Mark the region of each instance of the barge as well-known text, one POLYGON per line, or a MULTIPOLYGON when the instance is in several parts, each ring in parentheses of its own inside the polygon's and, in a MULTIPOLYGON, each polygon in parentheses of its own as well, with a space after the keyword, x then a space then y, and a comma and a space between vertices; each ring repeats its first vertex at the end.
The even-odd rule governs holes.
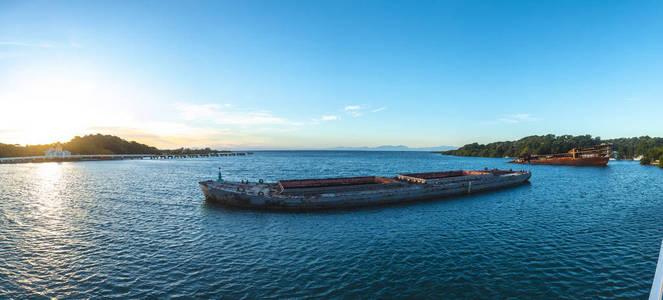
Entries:
POLYGON ((427 199, 432 199, 469 194, 519 185, 527 182, 531 176, 530 171, 495 170, 468 171, 464 170, 441 172, 402 174, 392 177, 380 177, 376 176, 294 180, 281 180, 275 183, 241 181, 235 182, 223 181, 220 175, 218 181, 208 180, 199 183, 207 201, 229 206, 245 208, 277 210, 309 210, 346 208, 401 203, 427 199))
POLYGON ((526 164, 549 165, 583 166, 606 166, 612 155, 611 144, 606 143, 589 147, 574 148, 565 153, 538 155, 528 154, 509 162, 511 163, 526 164))

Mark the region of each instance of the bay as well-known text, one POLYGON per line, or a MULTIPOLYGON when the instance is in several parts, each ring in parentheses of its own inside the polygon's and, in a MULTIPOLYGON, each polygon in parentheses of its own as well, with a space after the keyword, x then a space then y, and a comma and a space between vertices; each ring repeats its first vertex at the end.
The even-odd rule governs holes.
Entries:
POLYGON ((506 159, 453 157, 421 152, 299 151, 267 151, 241 157, 0 165, 0 298, 100 298, 189 297, 200 298, 304 298, 308 297, 369 298, 644 298, 650 290, 663 231, 663 169, 625 161, 612 161, 605 167, 524 166, 508 164, 506 159), (274 181, 284 179, 374 175, 391 177, 399 173, 482 168, 523 169, 532 170, 531 184, 482 194, 399 205, 350 210, 303 213, 278 213, 231 209, 206 203, 196 182, 216 178, 220 166, 226 180, 274 181))

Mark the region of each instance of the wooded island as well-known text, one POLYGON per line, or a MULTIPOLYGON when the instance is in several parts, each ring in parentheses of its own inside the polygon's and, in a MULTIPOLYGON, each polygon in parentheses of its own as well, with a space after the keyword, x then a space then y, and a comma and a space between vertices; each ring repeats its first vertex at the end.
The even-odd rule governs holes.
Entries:
POLYGON ((567 135, 563 135, 557 136, 549 133, 548 135, 532 136, 525 137, 516 141, 508 141, 496 142, 485 144, 474 143, 465 145, 458 149, 441 152, 446 155, 480 157, 519 157, 529 154, 541 155, 555 153, 564 153, 574 148, 591 146, 606 143, 611 143, 613 150, 617 152, 617 159, 632 159, 637 156, 642 155, 641 164, 649 164, 656 160, 663 161, 663 138, 646 136, 627 138, 603 139, 589 135, 581 135, 577 136, 567 135))

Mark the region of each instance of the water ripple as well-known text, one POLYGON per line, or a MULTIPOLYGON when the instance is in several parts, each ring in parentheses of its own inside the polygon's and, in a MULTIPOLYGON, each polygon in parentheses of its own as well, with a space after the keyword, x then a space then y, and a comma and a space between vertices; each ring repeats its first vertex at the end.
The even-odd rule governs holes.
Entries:
POLYGON ((501 191, 440 201, 357 210, 310 213, 269 213, 230 209, 205 203, 196 182, 215 176, 216 169, 221 166, 229 180, 352 176, 452 169, 513 168, 501 159, 443 157, 427 153, 300 152, 258 152, 254 156, 189 160, 23 164, 0 166, 0 298, 220 298, 243 299, 270 298, 581 298, 645 298, 654 274, 663 221, 663 170, 626 162, 611 162, 607 168, 576 168, 532 166, 532 184, 501 191))

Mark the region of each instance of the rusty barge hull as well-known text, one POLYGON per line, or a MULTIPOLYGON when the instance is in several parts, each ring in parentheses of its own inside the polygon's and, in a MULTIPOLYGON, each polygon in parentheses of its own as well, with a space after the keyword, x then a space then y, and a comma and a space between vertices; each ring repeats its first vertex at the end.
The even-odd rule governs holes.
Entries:
POLYGON ((529 171, 484 170, 486 171, 457 171, 410 174, 402 174, 392 178, 371 176, 364 177, 296 180, 287 180, 274 183, 223 182, 205 181, 199 183, 207 201, 229 206, 254 209, 283 210, 308 210, 335 209, 392 204, 470 194, 520 185, 528 181, 531 176, 529 171))
POLYGON ((561 153, 541 155, 526 154, 509 163, 545 165, 583 166, 605 166, 609 161, 612 154, 612 144, 608 143, 603 143, 603 144, 586 147, 574 148, 565 153, 561 153))
POLYGON ((520 161, 516 160, 509 163, 527 164, 540 165, 554 165, 577 166, 606 166, 609 161, 609 157, 599 157, 581 158, 563 157, 558 158, 548 158, 538 159, 526 161, 520 161))

